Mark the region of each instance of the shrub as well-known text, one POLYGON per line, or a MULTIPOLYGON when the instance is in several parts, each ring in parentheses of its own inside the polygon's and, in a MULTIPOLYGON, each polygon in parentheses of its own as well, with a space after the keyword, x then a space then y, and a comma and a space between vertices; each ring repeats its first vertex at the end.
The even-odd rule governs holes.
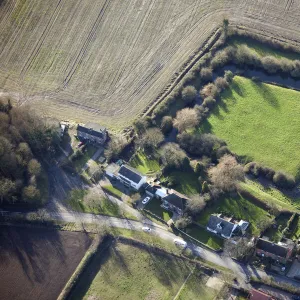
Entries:
POLYGON ((199 195, 194 195, 190 197, 190 198, 187 202, 186 209, 187 213, 194 216, 198 214, 205 208, 206 204, 204 197, 199 195))
POLYGON ((227 154, 231 154, 231 152, 227 146, 222 146, 216 151, 216 155, 219 160, 222 156, 223 156, 227 154))
POLYGON ((212 80, 213 76, 213 73, 212 68, 205 67, 207 68, 202 68, 200 72, 200 76, 203 81, 208 81, 212 80))
POLYGON ((211 61, 211 65, 214 70, 223 66, 229 62, 230 61, 230 57, 227 52, 227 51, 222 50, 217 52, 211 61))
POLYGON ((293 68, 291 72, 291 76, 297 78, 299 78, 300 76, 300 61, 298 60, 297 60, 293 62, 293 68))
POLYGON ((217 77, 219 78, 216 78, 215 82, 215 86, 216 86, 219 93, 227 88, 228 88, 229 85, 227 81, 222 77, 217 77))
POLYGON ((160 129, 158 128, 148 128, 138 141, 137 144, 146 151, 148 152, 152 152, 155 148, 157 148, 159 144, 163 141, 164 137, 160 129))
POLYGON ((186 228, 186 227, 192 223, 192 218, 187 216, 185 216, 181 218, 177 220, 176 219, 175 225, 177 228, 182 229, 186 228))
POLYGON ((269 73, 272 74, 276 73, 277 71, 281 69, 280 63, 279 60, 272 56, 266 56, 261 59, 261 60, 263 68, 269 73))
POLYGON ((205 169, 205 165, 201 162, 197 162, 197 163, 195 167, 194 172, 197 174, 201 174, 205 169))
POLYGON ((178 130, 180 132, 186 131, 187 129, 195 127, 198 123, 198 117, 197 113, 195 109, 187 108, 185 108, 177 112, 176 118, 174 120, 173 124, 178 130))
POLYGON ((196 99, 197 93, 197 91, 194 86, 185 86, 187 87, 183 88, 182 92, 182 96, 183 100, 187 103, 191 103, 192 102, 196 99))
POLYGON ((202 97, 205 98, 209 96, 214 97, 212 98, 216 98, 219 94, 218 90, 215 84, 211 83, 210 83, 206 85, 205 85, 200 92, 202 97))
POLYGON ((281 188, 291 189, 292 188, 295 186, 295 178, 291 175, 284 173, 286 172, 281 171, 276 171, 273 177, 273 180, 274 184, 281 188))
POLYGON ((140 119, 135 121, 133 125, 134 125, 134 128, 137 134, 139 135, 143 134, 150 125, 151 121, 150 122, 149 118, 142 118, 140 119))
POLYGON ((163 117, 161 124, 161 129, 164 135, 165 133, 165 135, 171 132, 169 131, 172 131, 173 125, 173 120, 171 116, 167 116, 163 117))
POLYGON ((232 72, 233 71, 227 70, 226 70, 224 74, 224 77, 227 82, 230 83, 232 82, 234 75, 232 72))
POLYGON ((206 107, 210 109, 214 107, 216 103, 216 100, 211 96, 206 97, 203 101, 202 105, 205 109, 206 107))

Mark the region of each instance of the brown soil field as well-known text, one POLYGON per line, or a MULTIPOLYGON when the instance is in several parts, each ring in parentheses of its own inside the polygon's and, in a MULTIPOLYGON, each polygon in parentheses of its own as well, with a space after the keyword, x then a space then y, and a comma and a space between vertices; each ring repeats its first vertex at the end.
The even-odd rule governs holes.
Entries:
POLYGON ((128 125, 152 103, 167 86, 174 75, 180 68, 205 42, 221 25, 224 18, 228 18, 231 25, 243 26, 252 31, 279 38, 287 38, 295 43, 300 41, 300 2, 293 0, 128 0, 56 0, 52 1, 34 0, 2 0, 0 6, 0 90, 12 93, 20 103, 32 103, 43 115, 78 121, 97 121, 111 128, 121 128, 128 125))
POLYGON ((32 228, 4 227, 0 227, 0 276, 1 280, 0 287, 0 299, 7 300, 20 299, 29 300, 27 299, 51 300, 56 299, 83 257, 91 242, 89 236, 83 233, 63 232, 52 230, 32 228))

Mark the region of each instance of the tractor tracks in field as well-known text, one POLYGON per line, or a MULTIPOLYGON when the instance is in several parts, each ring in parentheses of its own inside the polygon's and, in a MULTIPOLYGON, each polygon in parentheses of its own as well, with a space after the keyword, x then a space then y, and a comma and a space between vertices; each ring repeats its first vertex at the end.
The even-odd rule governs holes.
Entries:
POLYGON ((27 72, 34 62, 39 53, 41 48, 44 43, 44 42, 55 23, 58 17, 60 12, 63 5, 64 0, 58 0, 58 2, 53 13, 48 22, 46 26, 29 57, 25 64, 21 70, 21 74, 20 75, 21 79, 23 79, 27 72))
POLYGON ((88 49, 88 48, 92 41, 100 24, 111 1, 112 0, 105 0, 105 2, 100 11, 90 31, 87 36, 86 40, 84 41, 83 45, 80 50, 72 64, 71 68, 70 69, 63 82, 63 84, 62 88, 65 89, 68 85, 77 69, 81 62, 82 62, 85 55, 88 49))

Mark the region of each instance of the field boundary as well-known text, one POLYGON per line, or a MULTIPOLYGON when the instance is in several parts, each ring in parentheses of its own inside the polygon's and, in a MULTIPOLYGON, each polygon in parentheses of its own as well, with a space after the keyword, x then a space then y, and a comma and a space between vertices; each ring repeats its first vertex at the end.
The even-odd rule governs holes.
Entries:
POLYGON ((101 251, 101 252, 106 250, 110 247, 113 240, 112 236, 107 235, 103 237, 101 237, 97 236, 92 243, 90 247, 87 251, 85 255, 70 278, 60 294, 57 300, 64 300, 68 298, 79 279, 82 273, 87 268, 93 257, 97 252, 97 251, 101 251))

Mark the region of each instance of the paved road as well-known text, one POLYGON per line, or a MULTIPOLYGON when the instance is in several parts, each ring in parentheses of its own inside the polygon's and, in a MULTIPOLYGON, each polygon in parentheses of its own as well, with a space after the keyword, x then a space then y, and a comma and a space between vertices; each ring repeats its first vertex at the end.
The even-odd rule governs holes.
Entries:
MULTIPOLYGON (((168 231, 166 227, 155 223, 150 220, 146 219, 142 221, 137 221, 101 215, 73 212, 46 212, 43 217, 49 218, 58 221, 82 223, 104 225, 102 226, 121 228, 139 231, 142 231, 142 226, 146 225, 152 229, 151 235, 152 233, 167 241, 173 242, 174 238, 179 238, 174 234, 168 231)), ((195 245, 196 244, 188 243, 188 247, 198 256, 204 260, 229 269, 232 270, 239 279, 239 281, 243 287, 248 287, 245 283, 247 276, 253 276, 259 278, 263 278, 269 275, 265 272, 251 266, 247 266, 239 263, 230 258, 195 245)), ((285 282, 293 285, 299 287, 300 283, 294 281, 286 277, 271 275, 279 282, 285 282)), ((22 212, 14 212, 2 211, 0 210, 1 215, 5 215, 16 216, 21 214, 26 216, 26 213, 22 212)))

